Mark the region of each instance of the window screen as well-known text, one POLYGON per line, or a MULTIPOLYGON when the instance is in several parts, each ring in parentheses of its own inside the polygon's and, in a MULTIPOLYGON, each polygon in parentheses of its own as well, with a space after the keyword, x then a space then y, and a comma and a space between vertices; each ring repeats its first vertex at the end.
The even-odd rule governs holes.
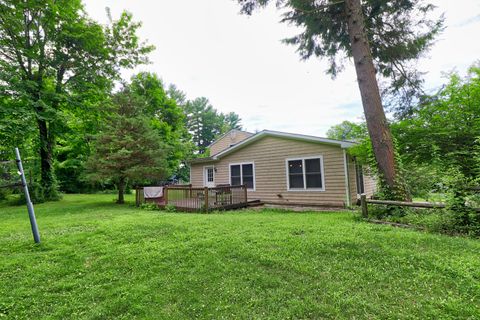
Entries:
POLYGON ((235 186, 240 185, 242 184, 241 179, 241 166, 239 165, 234 165, 230 167, 231 181, 231 185, 235 186))
POLYGON ((290 189, 303 189, 304 187, 303 170, 303 161, 301 160, 291 160, 293 161, 288 161, 289 171, 289 183, 290 189))
POLYGON ((289 189, 323 189, 322 170, 322 162, 321 158, 310 158, 308 159, 297 159, 288 161, 288 169, 289 189))
POLYGON ((250 164, 246 164, 230 165, 230 177, 231 185, 240 185, 245 184, 249 190, 255 188, 253 164, 249 163, 250 164))
POLYGON ((321 164, 321 162, 320 158, 315 159, 308 159, 304 160, 305 162, 306 187, 307 189, 312 188, 322 188, 321 164))

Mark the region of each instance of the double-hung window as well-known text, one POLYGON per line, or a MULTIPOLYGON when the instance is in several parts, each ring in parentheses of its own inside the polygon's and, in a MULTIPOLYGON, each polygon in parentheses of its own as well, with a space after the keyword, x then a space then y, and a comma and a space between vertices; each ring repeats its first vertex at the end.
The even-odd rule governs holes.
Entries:
POLYGON ((234 186, 246 184, 247 189, 255 190, 254 163, 241 163, 239 164, 230 164, 230 185, 234 186))
POLYGON ((323 158, 322 156, 313 157, 292 159, 287 159, 286 163, 287 165, 287 183, 288 189, 293 191, 298 190, 325 191, 324 181, 323 158))

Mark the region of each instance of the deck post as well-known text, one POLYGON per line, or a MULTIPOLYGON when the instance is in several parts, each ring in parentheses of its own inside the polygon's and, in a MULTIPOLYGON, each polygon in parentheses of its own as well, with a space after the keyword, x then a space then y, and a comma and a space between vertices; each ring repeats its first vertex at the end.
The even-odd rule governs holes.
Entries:
POLYGON ((168 186, 165 186, 164 189, 164 197, 165 205, 168 205, 168 186))
POLYGON ((366 194, 361 194, 361 204, 362 216, 365 218, 369 217, 368 216, 368 209, 367 205, 366 194))
POLYGON ((208 187, 204 187, 204 194, 205 194, 204 198, 205 202, 204 207, 205 212, 208 212, 209 206, 208 191, 208 187))
POLYGON ((248 197, 247 188, 246 184, 243 185, 244 193, 244 202, 245 204, 248 203, 248 197))

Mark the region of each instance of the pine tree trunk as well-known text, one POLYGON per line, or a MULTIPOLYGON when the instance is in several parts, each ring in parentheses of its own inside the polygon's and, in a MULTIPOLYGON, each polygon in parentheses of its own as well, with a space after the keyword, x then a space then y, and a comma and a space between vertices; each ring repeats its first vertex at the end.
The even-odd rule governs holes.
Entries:
POLYGON ((124 197, 125 187, 126 183, 125 178, 120 178, 118 184, 118 198, 117 203, 120 204, 124 204, 124 197))
POLYGON ((348 30, 358 81, 360 91, 369 134, 372 142, 373 150, 380 173, 388 186, 391 190, 395 190, 396 178, 396 167, 392 137, 383 108, 376 76, 376 70, 373 61, 364 23, 364 17, 360 0, 346 0, 346 11, 348 22, 348 30))

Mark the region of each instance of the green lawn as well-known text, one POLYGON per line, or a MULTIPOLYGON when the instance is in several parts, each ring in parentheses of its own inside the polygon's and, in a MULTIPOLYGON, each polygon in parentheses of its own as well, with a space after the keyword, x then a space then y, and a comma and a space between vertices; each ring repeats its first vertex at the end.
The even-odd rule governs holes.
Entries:
POLYGON ((294 213, 267 211, 238 211, 215 214, 187 214, 140 210, 130 205, 113 204, 114 195, 67 195, 61 202, 36 205, 37 218, 43 242, 39 247, 33 244, 26 208, 0 206, 0 317, 30 319, 44 318, 105 319, 161 318, 166 319, 198 318, 211 319, 266 319, 305 318, 390 319, 480 319, 480 242, 476 240, 438 235, 359 222, 351 213, 294 213))

